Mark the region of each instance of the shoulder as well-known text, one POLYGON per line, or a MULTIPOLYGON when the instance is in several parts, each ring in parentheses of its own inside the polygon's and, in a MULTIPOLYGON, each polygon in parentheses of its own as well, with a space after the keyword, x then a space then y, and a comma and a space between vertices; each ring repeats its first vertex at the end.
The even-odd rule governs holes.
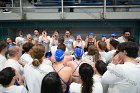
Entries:
POLYGON ((84 43, 86 42, 82 40, 82 43, 84 43))
POLYGON ((26 88, 22 85, 21 86, 17 86, 17 87, 19 91, 19 93, 28 93, 26 88))
POLYGON ((101 83, 99 82, 94 82, 93 91, 93 93, 103 93, 103 88, 101 83))
POLYGON ((72 73, 72 68, 67 66, 65 66, 63 70, 65 72, 67 72, 67 75, 71 75, 72 73))
POLYGON ((33 68, 30 66, 32 64, 28 63, 30 64, 26 64, 24 67, 24 73, 30 71, 32 71, 33 68))
POLYGON ((123 64, 118 64, 116 65, 112 63, 110 63, 107 67, 107 72, 110 72, 111 74, 118 75, 125 73, 124 72, 123 70, 124 66, 123 64))
POLYGON ((67 63, 66 61, 66 66, 70 67, 72 65, 72 61, 68 61, 67 63))
POLYGON ((73 41, 74 44, 78 42, 77 41, 73 41))
POLYGON ((66 70, 70 72, 71 70, 72 72, 72 68, 67 66, 66 65, 66 70))
POLYGON ((45 64, 51 66, 52 66, 52 62, 49 60, 45 58, 44 60, 43 58, 43 63, 41 64, 45 64))
POLYGON ((39 67, 39 69, 43 70, 45 72, 50 73, 48 72, 53 72, 54 71, 52 67, 52 66, 45 64, 41 64, 39 67))
POLYGON ((5 57, 1 55, 0 56, 0 62, 5 62, 7 60, 6 57, 5 57))
POLYGON ((15 61, 14 61, 10 59, 9 59, 5 62, 5 66, 15 66, 16 65, 15 61))
POLYGON ((81 84, 75 83, 71 83, 70 88, 70 93, 81 93, 81 84))
POLYGON ((72 56, 68 55, 64 55, 66 56, 64 57, 67 61, 71 61, 72 60, 72 56))
POLYGON ((123 39, 123 36, 119 36, 121 37, 118 37, 118 40, 123 39))
POLYGON ((109 69, 119 69, 123 67, 125 65, 123 64, 118 64, 116 65, 112 63, 111 63, 106 67, 109 69))

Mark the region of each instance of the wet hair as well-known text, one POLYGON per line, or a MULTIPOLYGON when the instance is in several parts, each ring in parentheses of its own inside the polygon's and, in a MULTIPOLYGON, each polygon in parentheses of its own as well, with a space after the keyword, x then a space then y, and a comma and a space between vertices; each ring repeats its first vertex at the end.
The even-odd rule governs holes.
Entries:
POLYGON ((112 40, 111 39, 110 44, 116 49, 119 44, 120 43, 116 40, 112 40))
POLYGON ((67 30, 70 34, 71 36, 72 33, 70 29, 71 28, 66 28, 65 31, 66 34, 67 30))
POLYGON ((81 93, 92 93, 93 89, 92 90, 93 84, 94 82, 92 77, 93 77, 94 72, 92 66, 86 63, 85 63, 81 64, 81 66, 79 68, 79 74, 83 83, 82 84, 82 88, 81 93))
POLYGON ((56 31, 59 35, 59 32, 56 28, 53 33, 53 35, 56 31))
POLYGON ((36 30, 39 31, 39 29, 37 28, 35 28, 34 31, 36 30))
POLYGON ((103 75, 107 70, 107 64, 102 61, 103 60, 98 60, 97 62, 96 60, 95 67, 96 69, 100 75, 103 75))
POLYGON ((92 45, 88 47, 88 55, 94 56, 93 57, 94 62, 95 61, 99 60, 100 56, 99 52, 97 48, 98 47, 96 47, 93 45, 92 45))
POLYGON ((2 41, 0 41, 0 52, 8 46, 6 42, 2 41))
POLYGON ((127 42, 124 50, 126 51, 126 55, 129 57, 135 58, 138 57, 139 46, 134 42, 127 42))
POLYGON ((114 56, 118 54, 120 52, 124 52, 126 44, 126 42, 124 42, 119 44, 118 45, 116 49, 117 49, 117 50, 115 54, 114 55, 114 56))
POLYGON ((124 43, 120 43, 117 47, 117 50, 121 52, 123 52, 127 43, 126 42, 122 42, 124 43))
POLYGON ((65 43, 64 42, 64 37, 59 37, 58 39, 58 43, 61 44, 65 43))
POLYGON ((42 57, 44 56, 45 52, 45 48, 42 44, 38 44, 34 46, 33 47, 30 54, 31 54, 32 59, 33 57, 33 63, 32 61, 33 66, 38 67, 42 62, 42 57))
POLYGON ((22 48, 24 52, 29 52, 30 50, 30 48, 31 50, 34 45, 30 42, 25 42, 27 43, 23 44, 22 48))
POLYGON ((66 50, 66 48, 65 44, 58 44, 57 50, 58 49, 60 49, 64 51, 66 50))
POLYGON ((65 31, 71 31, 70 28, 65 28, 65 31))
POLYGON ((42 32, 42 34, 47 33, 48 34, 47 28, 46 30, 45 28, 42 32))
POLYGON ((41 93, 63 93, 63 91, 60 78, 58 74, 55 72, 51 72, 49 73, 43 78, 41 88, 41 93))
POLYGON ((19 31, 18 33, 19 35, 23 35, 23 31, 19 31))
POLYGON ((128 29, 126 30, 124 30, 123 33, 124 35, 127 31, 128 32, 131 34, 131 31, 128 29))
POLYGON ((13 68, 9 67, 6 68, 1 71, 0 72, 0 84, 5 87, 10 84, 12 80, 15 75, 15 70, 13 68))
POLYGON ((106 42, 102 41, 99 41, 98 45, 100 49, 105 51, 107 47, 107 46, 106 42))

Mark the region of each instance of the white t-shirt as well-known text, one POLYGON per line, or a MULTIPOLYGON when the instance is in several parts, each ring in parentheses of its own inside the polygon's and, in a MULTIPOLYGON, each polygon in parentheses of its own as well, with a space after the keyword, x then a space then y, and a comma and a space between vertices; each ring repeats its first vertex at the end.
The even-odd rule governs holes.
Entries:
POLYGON ((88 63, 89 64, 93 67, 93 66, 95 63, 93 60, 93 56, 85 54, 82 56, 82 59, 83 61, 88 63))
POLYGON ((138 58, 135 58, 135 61, 139 63, 140 63, 140 57, 136 57, 138 58))
POLYGON ((110 57, 109 56, 107 53, 108 52, 99 52, 99 53, 101 56, 101 58, 105 58, 106 61, 104 62, 108 62, 110 57))
POLYGON ((120 37, 118 37, 118 41, 121 43, 125 42, 125 38, 122 36, 120 37))
MULTIPOLYGON (((106 41, 107 41, 109 44, 111 39, 109 37, 106 41)), ((113 39, 117 41, 119 40, 117 39, 113 39)))
POLYGON ((108 60, 110 64, 112 62, 112 58, 113 56, 116 52, 116 50, 112 50, 107 52, 109 58, 110 59, 108 60))
POLYGON ((32 59, 31 55, 30 55, 26 53, 24 53, 20 58, 20 60, 24 65, 28 63, 32 63, 33 59, 32 59))
POLYGON ((81 47, 84 48, 81 46, 85 46, 85 41, 81 41, 81 42, 74 41, 73 44, 74 47, 79 46, 77 47, 81 47))
MULTIPOLYGON (((70 88, 70 93, 81 93, 81 84, 75 83, 71 83, 70 88)), ((94 82, 93 86, 92 90, 93 89, 92 93, 103 93, 103 89, 101 83, 99 82, 94 82)))
POLYGON ((41 36, 38 38, 41 40, 39 43, 45 46, 45 53, 50 51, 50 36, 43 37, 41 36), (47 44, 46 41, 46 40, 48 40, 47 44), (40 39, 40 38, 41 38, 42 39, 40 39))
POLYGON ((100 82, 102 85, 103 89, 103 93, 107 93, 108 89, 108 86, 110 85, 102 83, 102 76, 95 74, 93 77, 95 82, 100 82))
POLYGON ((38 66, 40 67, 35 67, 31 64, 26 64, 24 68, 24 73, 25 81, 29 90, 29 93, 40 93, 41 89, 41 84, 44 77, 44 76, 50 72, 53 72, 54 71, 52 67, 48 65, 47 65, 44 63, 43 63, 38 66))
POLYGON ((43 64, 49 65, 52 66, 52 62, 49 60, 45 58, 43 60, 43 64))
POLYGON ((54 46, 58 46, 58 38, 56 41, 54 38, 50 38, 50 47, 54 46))
POLYGON ((1 93, 28 93, 27 89, 22 85, 20 86, 12 85, 12 86, 5 88, 4 87, 2 91, 4 91, 1 93))
POLYGON ((22 46, 24 42, 24 38, 19 36, 20 37, 16 37, 15 41, 17 45, 22 46))
POLYGON ((96 74, 94 75, 93 76, 94 81, 99 82, 101 83, 102 77, 102 76, 96 74))
POLYGON ((69 36, 71 37, 65 37, 64 44, 65 44, 68 51, 66 51, 69 55, 70 54, 74 52, 73 43, 75 39, 73 36, 69 36), (71 53, 69 53, 69 52, 70 52, 71 53))
POLYGON ((6 57, 0 54, 0 72, 4 67, 4 65, 7 59, 6 58, 6 57))
POLYGON ((13 59, 8 59, 5 63, 5 68, 8 67, 12 67, 13 68, 22 75, 23 73, 23 67, 18 63, 19 62, 13 59))
POLYGON ((57 46, 53 46, 52 45, 51 50, 52 55, 55 55, 56 49, 57 51, 57 46))
POLYGON ((140 65, 137 65, 130 62, 126 62, 123 64, 119 64, 117 65, 110 63, 107 68, 109 69, 104 73, 104 75, 102 77, 102 82, 105 84, 109 84, 108 93, 140 93, 140 65))
POLYGON ((0 83, 0 93, 2 93, 3 89, 3 87, 0 83))
MULTIPOLYGON (((93 56, 89 55, 88 56, 86 51, 85 53, 82 57, 82 60, 89 64, 93 67, 95 63, 93 59, 93 56)), ((106 59, 105 58, 101 56, 100 59, 101 60, 106 63, 106 59)))

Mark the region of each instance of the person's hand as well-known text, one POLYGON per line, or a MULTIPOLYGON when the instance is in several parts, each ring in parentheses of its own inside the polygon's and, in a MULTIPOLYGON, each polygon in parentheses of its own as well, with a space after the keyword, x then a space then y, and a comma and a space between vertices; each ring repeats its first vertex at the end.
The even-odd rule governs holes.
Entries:
POLYGON ((45 42, 46 44, 49 43, 49 40, 46 38, 45 42))
POLYGON ((22 76, 16 71, 16 82, 20 85, 24 85, 22 76))
POLYGON ((22 65, 23 68, 25 65, 22 61, 24 60, 20 60, 17 62, 21 65, 22 65))
POLYGON ((121 59, 122 53, 120 52, 113 57, 113 62, 112 63, 116 65, 119 64, 123 64, 123 62, 122 57, 121 59))
POLYGON ((102 37, 101 40, 101 41, 106 42, 106 37, 102 37))

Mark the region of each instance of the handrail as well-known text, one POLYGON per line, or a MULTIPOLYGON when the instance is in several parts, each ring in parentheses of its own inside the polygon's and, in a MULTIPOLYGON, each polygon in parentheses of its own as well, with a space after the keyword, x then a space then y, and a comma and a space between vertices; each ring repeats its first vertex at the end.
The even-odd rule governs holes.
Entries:
MULTIPOLYGON (((20 9, 20 13, 22 18, 24 17, 24 13, 23 9, 49 9, 56 8, 54 9, 58 8, 61 9, 61 13, 60 11, 61 15, 61 19, 64 19, 64 8, 103 8, 103 12, 102 13, 104 19, 106 16, 107 11, 105 10, 108 8, 140 8, 140 5, 107 5, 107 0, 104 0, 104 4, 102 5, 95 5, 83 6, 79 5, 69 6, 64 6, 64 2, 63 4, 64 0, 59 1, 61 2, 61 6, 46 6, 48 7, 44 6, 46 7, 42 6, 39 6, 36 7, 34 6, 35 7, 31 6, 26 7, 28 6, 23 6, 23 4, 22 0, 20 0, 20 6, 19 7, 15 7, 13 3, 14 3, 13 0, 12 1, 12 6, 11 7, 7 7, 5 8, 14 9, 20 9)), ((0 7, 0 9, 4 8, 6 7, 0 7)))
MULTIPOLYGON (((111 6, 113 5, 109 5, 105 7, 108 8, 140 8, 140 5, 115 5, 111 6)), ((61 6, 48 6, 46 7, 47 6, 43 7, 45 6, 40 7, 42 6, 37 7, 27 6, 22 6, 23 8, 28 9, 41 9, 54 8, 62 8, 61 6)), ((63 6, 63 8, 99 8, 103 8, 105 6, 100 6, 102 5, 98 6, 63 6)), ((13 9, 11 8, 16 9, 21 8, 19 7, 7 7, 6 8, 13 9)), ((0 7, 0 9, 5 8, 6 7, 4 7, 0 7)))
MULTIPOLYGON (((113 6, 109 5, 105 7, 108 8, 140 8, 140 5, 115 5, 113 6)), ((39 6, 41 7, 37 7, 27 6, 29 7, 25 6, 27 7, 23 6, 23 8, 28 9, 41 9, 54 8, 61 8, 61 6, 51 6, 45 7, 43 6, 44 7, 39 6)), ((65 8, 102 8, 105 6, 62 6, 65 8)), ((10 9, 12 8, 15 9, 21 8, 19 7, 5 7, 10 9)), ((2 8, 6 8, 4 7, 0 7, 0 9, 2 8)))

